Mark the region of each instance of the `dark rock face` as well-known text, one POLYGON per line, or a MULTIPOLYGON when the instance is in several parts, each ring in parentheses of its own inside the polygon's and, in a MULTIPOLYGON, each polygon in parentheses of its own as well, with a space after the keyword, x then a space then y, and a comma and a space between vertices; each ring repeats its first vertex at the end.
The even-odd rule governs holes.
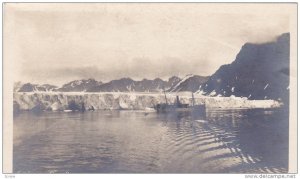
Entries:
POLYGON ((234 61, 230 64, 221 66, 209 79, 207 82, 202 85, 201 89, 204 93, 209 94, 215 90, 215 95, 221 94, 223 96, 229 96, 233 95, 241 97, 247 97, 250 99, 269 99, 282 100, 286 104, 289 98, 289 68, 290 36, 288 32, 278 37, 276 41, 262 44, 253 44, 247 43, 244 45, 234 61))

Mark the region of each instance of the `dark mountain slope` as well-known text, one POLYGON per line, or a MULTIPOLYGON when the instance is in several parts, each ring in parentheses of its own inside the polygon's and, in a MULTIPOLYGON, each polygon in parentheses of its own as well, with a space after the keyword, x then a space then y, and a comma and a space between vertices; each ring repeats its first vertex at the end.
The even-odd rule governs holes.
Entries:
POLYGON ((232 95, 246 97, 250 99, 271 99, 282 100, 287 102, 289 97, 289 92, 288 88, 289 84, 289 66, 290 36, 288 32, 278 37, 276 41, 262 44, 255 44, 247 43, 244 45, 234 61, 230 64, 221 66, 200 89, 206 94, 209 94, 215 91, 216 95, 220 94, 224 96, 230 96, 232 95))

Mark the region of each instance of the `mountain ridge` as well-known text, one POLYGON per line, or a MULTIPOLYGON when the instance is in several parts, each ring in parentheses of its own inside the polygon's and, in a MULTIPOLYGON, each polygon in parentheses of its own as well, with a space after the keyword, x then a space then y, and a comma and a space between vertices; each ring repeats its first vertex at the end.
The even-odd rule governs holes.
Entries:
MULTIPOLYGON (((186 77, 182 79, 176 76, 172 76, 167 80, 163 80, 159 78, 156 78, 152 80, 147 79, 139 80, 134 80, 128 77, 112 80, 106 83, 101 82, 91 78, 90 79, 74 80, 64 84, 60 87, 52 86, 54 87, 49 89, 45 90, 41 88, 36 88, 37 84, 26 83, 26 84, 15 83, 14 92, 28 92, 45 91, 68 92, 161 92, 164 90, 168 91, 179 83, 183 81, 186 77)), ((181 86, 182 89, 190 90, 187 88, 181 86)), ((197 75, 193 75, 198 78, 202 76, 197 75)), ((196 81, 195 84, 199 84, 196 81)), ((181 91, 177 89, 176 91, 181 91)))

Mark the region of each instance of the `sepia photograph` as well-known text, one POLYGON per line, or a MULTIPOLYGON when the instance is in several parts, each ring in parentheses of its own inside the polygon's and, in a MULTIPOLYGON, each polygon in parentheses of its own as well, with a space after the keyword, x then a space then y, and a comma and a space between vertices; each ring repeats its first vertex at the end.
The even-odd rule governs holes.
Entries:
POLYGON ((3 172, 17 174, 55 174, 117 173, 166 174, 178 173, 193 174, 286 174, 297 173, 297 17, 297 3, 3 3, 3 172))

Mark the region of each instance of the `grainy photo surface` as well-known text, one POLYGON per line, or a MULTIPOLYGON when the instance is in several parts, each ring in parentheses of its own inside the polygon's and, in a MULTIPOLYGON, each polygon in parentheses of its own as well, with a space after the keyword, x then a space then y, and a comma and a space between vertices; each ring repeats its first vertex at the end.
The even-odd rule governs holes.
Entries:
POLYGON ((291 45, 297 40, 296 23, 297 5, 292 3, 208 3, 10 3, 5 3, 3 15, 3 50, 4 98, 4 120, 3 124, 4 146, 4 169, 9 173, 286 173, 293 172, 291 157, 296 148, 296 136, 291 136, 295 128, 291 129, 292 119, 291 111, 296 106, 290 94, 296 90, 296 70, 295 45, 291 45))

